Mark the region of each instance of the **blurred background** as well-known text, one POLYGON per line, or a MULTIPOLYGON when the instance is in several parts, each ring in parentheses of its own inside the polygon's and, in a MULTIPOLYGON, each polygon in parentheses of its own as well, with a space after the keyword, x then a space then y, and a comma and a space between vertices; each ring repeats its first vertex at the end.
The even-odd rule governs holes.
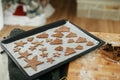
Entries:
MULTIPOLYGON (((15 28, 20 28, 25 30, 29 30, 35 28, 33 27, 38 27, 47 24, 57 21, 61 19, 66 19, 70 21, 84 29, 90 32, 101 32, 116 33, 120 33, 120 0, 2 0, 3 11, 4 19, 4 27, 0 33, 3 33, 4 31, 4 35, 8 35, 9 32, 15 28)), ((0 35, 0 36, 4 36, 2 35, 0 35)))
POLYGON ((66 19, 67 19, 81 27, 88 31, 101 32, 119 33, 120 33, 120 4, 120 0, 50 0, 50 2, 55 9, 55 13, 48 19, 48 23, 61 19, 65 18, 66 19))

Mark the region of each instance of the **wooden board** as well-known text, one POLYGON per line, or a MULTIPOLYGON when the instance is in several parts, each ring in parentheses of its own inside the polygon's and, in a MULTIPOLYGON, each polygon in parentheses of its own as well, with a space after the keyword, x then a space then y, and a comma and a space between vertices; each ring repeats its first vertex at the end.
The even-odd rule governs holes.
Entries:
MULTIPOLYGON (((120 80, 120 64, 118 61, 117 63, 113 62, 112 61, 105 58, 105 56, 104 58, 102 54, 100 54, 100 49, 98 49, 94 51, 74 61, 69 64, 69 66, 67 80, 120 80)), ((116 34, 102 33, 92 33, 95 35, 99 37, 107 42, 114 44, 112 45, 120 46, 120 34, 116 34)))

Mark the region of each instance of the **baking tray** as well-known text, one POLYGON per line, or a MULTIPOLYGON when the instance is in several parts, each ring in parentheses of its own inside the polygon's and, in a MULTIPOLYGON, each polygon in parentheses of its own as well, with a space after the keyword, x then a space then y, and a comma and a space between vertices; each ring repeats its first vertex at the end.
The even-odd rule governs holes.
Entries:
MULTIPOLYGON (((62 65, 74 60, 79 57, 88 53, 91 51, 92 51, 98 48, 104 44, 105 42, 98 38, 88 32, 84 30, 78 26, 67 20, 63 19, 53 23, 40 27, 24 32, 16 36, 11 37, 2 41, 1 40, 1 45, 2 47, 7 53, 10 57, 15 63, 23 73, 28 79, 29 80, 35 79, 36 78, 52 70, 61 66, 62 65), (37 66, 37 71, 33 70, 31 67, 27 68, 24 68, 25 64, 28 64, 23 60, 25 60, 24 58, 20 59, 18 59, 19 54, 15 53, 14 53, 13 49, 14 47, 14 43, 17 42, 21 41, 25 41, 30 37, 34 37, 36 40, 34 41, 38 41, 38 39, 35 37, 38 35, 44 33, 53 34, 55 30, 60 28, 62 26, 66 26, 72 31, 69 31, 77 34, 77 38, 72 38, 75 40, 77 40, 78 37, 84 37, 89 41, 93 41, 94 43, 94 45, 92 46, 86 46, 86 43, 81 43, 79 44, 86 48, 82 49, 84 50, 74 50, 76 51, 75 54, 73 54, 66 56, 64 55, 65 51, 65 48, 68 47, 72 47, 72 48, 76 46, 76 45, 80 43, 74 43, 68 44, 66 41, 70 38, 62 37, 63 42, 62 47, 63 45, 63 50, 60 55, 60 57, 56 58, 53 59, 56 60, 52 63, 47 63, 47 61, 42 64, 37 66)), ((45 39, 42 38, 40 39, 39 40, 43 40, 44 47, 47 47, 47 52, 49 55, 50 58, 52 56, 55 51, 56 50, 52 49, 56 47, 56 45, 46 44, 45 39)), ((38 49, 36 49, 36 51, 35 49, 33 53, 31 50, 32 56, 30 54, 30 57, 28 58, 32 59, 33 55, 37 55, 38 56, 38 49), (36 53, 37 53, 37 54, 33 54, 36 53)), ((28 44, 28 45, 23 48, 21 46, 21 50, 26 51, 24 50, 28 50, 27 46, 31 46, 31 43, 28 44)), ((45 58, 41 58, 40 56, 37 58, 45 61, 47 59, 45 58)), ((63 31, 64 35, 66 35, 70 32, 64 32, 63 31)), ((53 37, 49 37, 53 39, 53 40, 57 38, 53 37)), ((39 48, 42 48, 43 44, 42 46, 39 46, 39 48)))

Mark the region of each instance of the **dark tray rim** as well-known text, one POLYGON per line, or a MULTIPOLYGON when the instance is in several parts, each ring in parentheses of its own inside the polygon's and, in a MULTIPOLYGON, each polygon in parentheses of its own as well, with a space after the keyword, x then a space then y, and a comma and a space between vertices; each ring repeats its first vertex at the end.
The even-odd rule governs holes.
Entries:
POLYGON ((86 34, 93 38, 97 41, 99 42, 99 44, 81 53, 75 56, 74 56, 63 62, 59 63, 58 64, 53 66, 38 73, 31 76, 28 75, 22 68, 19 64, 14 58, 9 51, 5 48, 3 44, 7 44, 23 38, 33 35, 38 33, 43 32, 49 29, 56 28, 54 27, 59 27, 60 25, 64 25, 67 21, 68 23, 68 20, 64 19, 62 20, 60 20, 44 26, 33 29, 22 33, 17 35, 18 36, 14 36, 6 39, 2 41, 1 40, 1 45, 2 47, 7 53, 14 62, 19 68, 28 79, 31 80, 36 78, 48 72, 61 66, 67 63, 76 59, 76 58, 80 58, 79 57, 84 55, 98 48, 104 44, 105 42, 104 41, 100 39, 88 32, 84 30, 78 26, 69 21, 69 22, 74 25, 86 34))

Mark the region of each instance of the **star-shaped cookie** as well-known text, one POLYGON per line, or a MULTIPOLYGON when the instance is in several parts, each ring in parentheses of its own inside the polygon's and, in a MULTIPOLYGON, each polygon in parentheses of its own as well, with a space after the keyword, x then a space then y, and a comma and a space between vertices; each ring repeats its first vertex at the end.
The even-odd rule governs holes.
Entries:
POLYGON ((30 55, 32 54, 30 53, 26 50, 25 52, 19 54, 21 55, 17 58, 26 58, 30 55))
POLYGON ((24 47, 25 44, 27 44, 27 42, 19 41, 21 42, 15 42, 14 45, 15 43, 15 47, 20 47, 18 46, 24 47))
POLYGON ((37 54, 36 56, 35 56, 31 59, 27 59, 23 60, 28 63, 27 64, 24 68, 26 68, 30 67, 36 71, 37 71, 37 66, 44 63, 43 61, 39 61, 37 60, 38 58, 37 54))
POLYGON ((39 55, 43 57, 43 58, 48 56, 48 53, 44 52, 41 54, 39 55))
POLYGON ((33 46, 37 46, 36 47, 40 45, 43 46, 43 41, 40 42, 38 41, 30 43, 35 45, 33 46))
POLYGON ((47 58, 47 62, 48 62, 52 64, 55 60, 51 57, 52 58, 47 58))
POLYGON ((43 47, 40 49, 38 50, 41 50, 42 52, 47 51, 47 49, 43 47))
POLYGON ((20 48, 14 48, 14 50, 13 48, 14 52, 18 52, 22 49, 20 48))
POLYGON ((57 52, 55 53, 53 53, 54 58, 55 57, 59 57, 61 54, 57 52))
POLYGON ((33 51, 34 50, 36 49, 36 46, 30 46, 29 50, 33 51))

